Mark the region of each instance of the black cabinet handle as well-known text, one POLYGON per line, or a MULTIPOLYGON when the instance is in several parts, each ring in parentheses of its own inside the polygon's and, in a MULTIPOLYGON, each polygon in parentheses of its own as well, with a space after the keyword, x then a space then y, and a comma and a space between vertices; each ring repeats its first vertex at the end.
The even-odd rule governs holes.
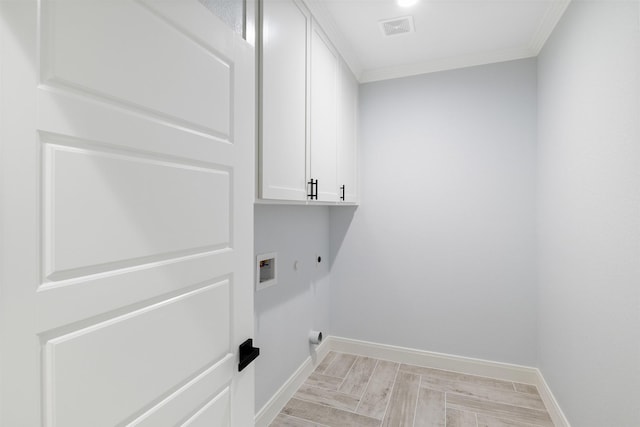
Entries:
POLYGON ((239 346, 239 362, 238 371, 241 371, 245 368, 254 360, 258 357, 260 353, 260 349, 253 346, 252 339, 248 339, 239 346))
POLYGON ((340 188, 342 193, 340 198, 343 202, 345 199, 345 185, 342 185, 340 188))
POLYGON ((318 196, 318 180, 310 179, 311 180, 307 183, 310 185, 310 194, 307 195, 310 200, 317 200, 318 196))

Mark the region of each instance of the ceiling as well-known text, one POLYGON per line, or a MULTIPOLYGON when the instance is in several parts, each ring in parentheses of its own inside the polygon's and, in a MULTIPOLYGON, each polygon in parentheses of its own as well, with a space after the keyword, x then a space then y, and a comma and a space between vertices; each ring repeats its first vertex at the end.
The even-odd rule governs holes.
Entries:
POLYGON ((307 4, 320 24, 330 37, 360 82, 366 82, 530 57, 537 55, 562 15, 570 0, 419 0, 416 5, 405 8, 398 6, 395 0, 306 0, 307 4), (378 21, 408 16, 413 16, 415 32, 385 36, 378 21))

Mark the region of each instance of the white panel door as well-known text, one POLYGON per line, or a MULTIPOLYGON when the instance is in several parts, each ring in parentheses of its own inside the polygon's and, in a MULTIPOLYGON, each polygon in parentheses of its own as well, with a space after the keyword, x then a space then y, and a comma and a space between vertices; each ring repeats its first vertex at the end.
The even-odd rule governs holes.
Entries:
POLYGON ((338 182, 341 200, 345 202, 357 202, 357 120, 358 98, 358 83, 345 62, 341 60, 340 64, 338 102, 338 137, 337 150, 338 182))
POLYGON ((318 26, 312 26, 311 47, 310 84, 311 88, 310 101, 310 178, 317 181, 317 201, 338 201, 337 166, 336 167, 337 145, 337 75, 338 57, 318 26))
POLYGON ((307 200, 306 172, 307 114, 307 59, 309 15, 304 6, 293 0, 264 0, 262 4, 261 65, 261 144, 260 160, 261 174, 260 197, 266 199, 297 200, 307 200))
POLYGON ((9 427, 206 426, 251 426, 254 418, 253 365, 238 373, 238 345, 253 334, 252 268, 254 173, 254 50, 196 0, 27 0, 0 2, 0 145, 1 150, 0 203, 0 328, 2 347, 0 374, 0 425, 9 427))

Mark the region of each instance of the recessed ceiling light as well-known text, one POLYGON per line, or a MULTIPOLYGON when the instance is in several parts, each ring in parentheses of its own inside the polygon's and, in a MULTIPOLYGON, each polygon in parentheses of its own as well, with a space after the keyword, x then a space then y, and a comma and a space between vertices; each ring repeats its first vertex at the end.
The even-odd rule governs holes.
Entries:
POLYGON ((418 0, 396 0, 398 5, 401 7, 409 7, 414 5, 418 3, 418 0))

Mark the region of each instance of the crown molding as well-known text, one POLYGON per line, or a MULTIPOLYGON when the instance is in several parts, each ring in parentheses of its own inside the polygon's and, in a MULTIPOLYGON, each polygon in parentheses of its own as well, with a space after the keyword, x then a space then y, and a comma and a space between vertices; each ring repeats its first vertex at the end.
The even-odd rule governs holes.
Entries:
POLYGON ((534 51, 536 56, 538 55, 563 15, 571 0, 559 0, 551 3, 535 34, 533 36, 529 44, 529 48, 534 51))
POLYGON ((524 48, 500 50, 478 54, 460 56, 427 61, 418 63, 369 70, 365 70, 359 79, 360 83, 364 83, 411 76, 428 73, 457 69, 487 64, 527 58, 536 56, 536 52, 528 47, 524 48))
POLYGON ((357 55, 350 44, 339 30, 331 14, 324 4, 322 0, 301 0, 309 10, 321 28, 325 32, 335 48, 358 80, 363 71, 363 67, 357 55))

